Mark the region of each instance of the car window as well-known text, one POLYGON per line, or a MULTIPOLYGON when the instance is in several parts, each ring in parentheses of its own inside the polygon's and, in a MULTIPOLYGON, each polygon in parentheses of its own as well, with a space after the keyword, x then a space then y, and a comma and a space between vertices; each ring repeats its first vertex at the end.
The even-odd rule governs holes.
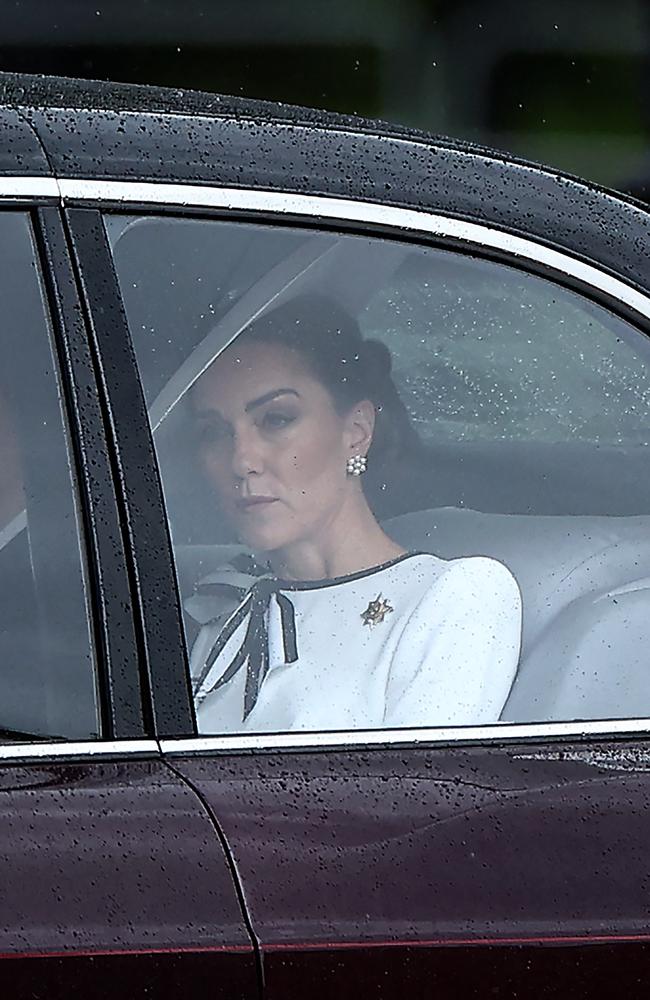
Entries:
POLYGON ((61 406, 61 396, 52 355, 44 295, 39 276, 37 257, 28 218, 19 212, 0 213, 0 292, 3 304, 0 349, 0 742, 25 737, 80 739, 98 736, 98 713, 72 471, 61 406))
POLYGON ((650 599, 648 428, 649 354, 647 339, 636 328, 581 294, 518 267, 452 251, 375 238, 236 222, 114 215, 105 217, 153 428, 176 559, 199 728, 208 733, 388 728, 629 717, 650 713, 645 675, 650 599))
POLYGON ((414 420, 426 439, 454 442, 477 441, 586 442, 601 445, 647 446, 650 435, 647 417, 650 402, 650 384, 644 356, 623 326, 604 321, 601 309, 570 293, 554 294, 548 283, 510 270, 505 283, 503 268, 484 261, 437 258, 434 264, 430 253, 413 254, 369 303, 361 318, 365 334, 383 339, 395 352, 397 377, 411 401, 414 420), (427 352, 422 352, 421 339, 427 339, 427 352), (429 393, 435 387, 435 406, 429 393))

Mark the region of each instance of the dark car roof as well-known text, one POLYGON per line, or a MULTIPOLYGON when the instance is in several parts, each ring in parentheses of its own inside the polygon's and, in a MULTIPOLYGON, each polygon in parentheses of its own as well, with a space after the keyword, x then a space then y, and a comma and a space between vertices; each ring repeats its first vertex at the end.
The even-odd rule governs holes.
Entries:
POLYGON ((374 121, 279 104, 179 90, 0 73, 0 113, 7 139, 0 154, 0 173, 43 174, 94 179, 190 183, 340 197, 426 210, 499 228, 567 249, 646 289, 650 288, 650 215, 644 205, 568 175, 477 146, 374 121))
POLYGON ((82 110, 128 111, 149 114, 162 113, 197 117, 246 119, 366 133, 430 144, 432 140, 443 146, 487 153, 493 156, 512 159, 505 154, 476 144, 429 133, 396 123, 327 111, 290 104, 182 89, 102 81, 0 72, 0 105, 39 108, 75 108, 82 110))

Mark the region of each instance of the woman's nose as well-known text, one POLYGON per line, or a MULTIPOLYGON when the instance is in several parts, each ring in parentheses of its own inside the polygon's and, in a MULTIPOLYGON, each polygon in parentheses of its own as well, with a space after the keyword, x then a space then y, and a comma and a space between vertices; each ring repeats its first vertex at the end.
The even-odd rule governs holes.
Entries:
POLYGON ((237 479, 243 479, 252 474, 260 473, 263 468, 261 449, 253 431, 236 431, 233 439, 232 460, 232 470, 237 479))

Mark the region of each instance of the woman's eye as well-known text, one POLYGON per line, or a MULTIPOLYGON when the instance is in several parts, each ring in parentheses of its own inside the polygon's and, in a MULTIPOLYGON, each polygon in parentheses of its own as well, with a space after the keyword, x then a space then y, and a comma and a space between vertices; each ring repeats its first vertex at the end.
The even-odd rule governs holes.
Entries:
POLYGON ((293 422, 296 419, 294 415, 279 411, 268 411, 261 420, 264 428, 272 430, 279 430, 284 428, 293 422))
POLYGON ((228 435, 229 431, 225 425, 214 423, 206 423, 198 426, 197 431, 197 436, 199 443, 206 444, 218 443, 224 440, 228 435))

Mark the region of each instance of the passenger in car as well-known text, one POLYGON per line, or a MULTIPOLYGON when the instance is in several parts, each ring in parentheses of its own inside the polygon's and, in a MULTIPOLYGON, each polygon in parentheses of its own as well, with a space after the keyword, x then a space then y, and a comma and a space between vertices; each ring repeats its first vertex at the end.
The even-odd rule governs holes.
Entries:
POLYGON ((423 452, 392 378, 390 353, 380 342, 363 340, 357 322, 330 300, 304 295, 258 318, 210 366, 191 391, 200 462, 216 491, 222 513, 263 566, 261 575, 240 578, 232 567, 206 577, 186 607, 201 627, 190 655, 199 727, 202 732, 328 730, 479 724, 497 721, 516 673, 521 633, 521 597, 513 576, 500 561, 483 557, 445 560, 431 554, 406 551, 385 533, 373 513, 374 498, 390 482, 409 491, 409 476, 423 452), (223 593, 231 579, 237 586, 238 603, 224 621, 223 593))

